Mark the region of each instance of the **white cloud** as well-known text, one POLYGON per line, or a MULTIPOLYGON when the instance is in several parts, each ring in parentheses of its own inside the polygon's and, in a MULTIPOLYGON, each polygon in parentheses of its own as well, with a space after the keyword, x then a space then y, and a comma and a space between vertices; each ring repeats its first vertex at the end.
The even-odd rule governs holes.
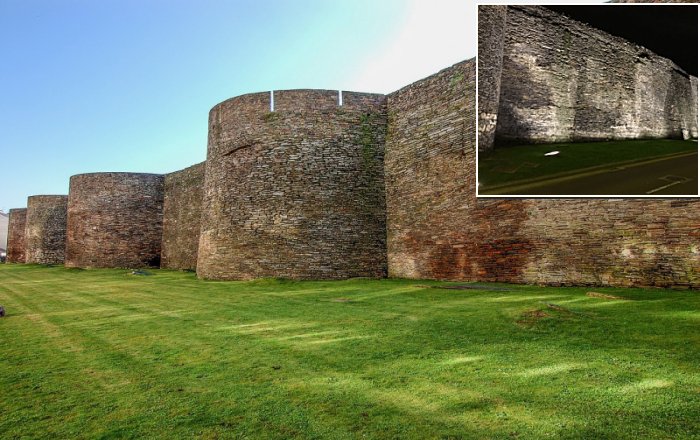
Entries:
MULTIPOLYGON (((439 71, 453 64, 477 56, 477 2, 472 0, 410 0, 409 8, 402 23, 393 34, 380 44, 350 83, 350 89, 376 92, 389 93, 439 71)), ((495 0, 482 3, 496 4, 563 4, 562 0, 495 0)), ((570 4, 602 4, 605 0, 580 0, 570 4)))
POLYGON ((476 10, 473 2, 462 0, 411 0, 409 8, 401 25, 397 27, 397 31, 377 48, 351 84, 352 89, 388 93, 434 73, 457 62, 476 56, 476 10))

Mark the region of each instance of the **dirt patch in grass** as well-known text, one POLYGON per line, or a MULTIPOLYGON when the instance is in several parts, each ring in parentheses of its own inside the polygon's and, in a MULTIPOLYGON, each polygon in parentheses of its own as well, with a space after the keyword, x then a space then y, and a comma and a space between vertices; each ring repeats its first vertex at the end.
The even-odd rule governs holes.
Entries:
POLYGON ((587 291, 586 296, 591 297, 603 299, 616 300, 627 300, 629 299, 613 295, 605 294, 597 292, 588 292, 587 291))
POLYGON ((332 302, 339 302, 341 303, 352 302, 352 300, 348 298, 335 298, 330 300, 332 302))
POLYGON ((544 311, 539 309, 534 309, 522 313, 516 323, 517 324, 524 327, 529 327, 533 326, 542 319, 551 317, 553 316, 544 311))

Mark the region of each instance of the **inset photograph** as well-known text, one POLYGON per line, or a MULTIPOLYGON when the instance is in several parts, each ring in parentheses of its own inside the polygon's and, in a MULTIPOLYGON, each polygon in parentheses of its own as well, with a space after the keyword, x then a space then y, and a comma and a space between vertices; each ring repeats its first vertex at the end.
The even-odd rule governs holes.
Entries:
POLYGON ((578 196, 687 197, 698 196, 698 5, 629 5, 614 4, 589 6, 478 5, 478 113, 477 196, 552 197, 578 196))

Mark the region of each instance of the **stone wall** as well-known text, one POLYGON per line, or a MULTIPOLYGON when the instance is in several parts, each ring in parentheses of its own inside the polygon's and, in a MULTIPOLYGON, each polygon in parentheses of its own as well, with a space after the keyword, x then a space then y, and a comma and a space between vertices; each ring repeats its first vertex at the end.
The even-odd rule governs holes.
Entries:
POLYGON ((209 118, 209 139, 205 178, 202 224, 197 271, 200 277, 215 279, 246 279, 260 277, 280 277, 300 279, 332 279, 354 277, 380 277, 386 275, 386 240, 383 166, 386 125, 386 98, 382 95, 343 92, 343 105, 339 106, 338 91, 310 90, 275 91, 275 112, 270 112, 270 93, 244 95, 222 102, 211 110, 209 118))
POLYGON ((499 104, 500 88, 502 70, 503 48, 504 41, 507 6, 487 6, 479 5, 478 10, 478 80, 479 122, 478 129, 479 151, 488 151, 493 149, 499 104))
POLYGON ((5 260, 9 263, 26 263, 26 242, 25 238, 26 222, 26 208, 9 209, 8 238, 7 259, 5 260))
POLYGON ((110 267, 119 268, 159 267, 161 250, 163 203, 163 176, 154 174, 128 173, 94 173, 71 176, 70 183, 68 209, 66 255, 66 267, 101 268, 110 267))
POLYGON ((446 69, 433 76, 388 95, 389 123, 385 167, 387 194, 387 220, 389 277, 461 279, 467 275, 464 265, 469 263, 467 249, 463 249, 462 231, 473 221, 470 209, 474 202, 474 154, 475 60, 469 60, 446 69))
MULTIPOLYGON (((692 119, 697 121, 698 115, 698 78, 692 76, 690 77, 691 87, 691 101, 692 105, 691 112, 689 117, 692 119)), ((691 137, 698 139, 698 128, 697 124, 693 125, 691 124, 690 133, 691 137)))
POLYGON ((27 202, 25 237, 26 245, 26 262, 42 264, 64 264, 66 240, 66 222, 68 197, 64 195, 37 195, 28 197, 27 202))
MULTIPOLYGON (((301 279, 334 279, 363 276, 470 281, 491 281, 556 285, 674 286, 700 288, 700 200, 624 199, 476 199, 476 62, 468 59, 387 96, 344 92, 341 107, 337 91, 301 90, 275 92, 275 110, 270 112, 270 93, 243 95, 220 103, 210 111, 207 162, 165 176, 133 173, 100 173, 72 176, 67 206, 66 265, 70 267, 158 267, 162 255, 162 267, 197 270, 200 277, 214 279, 277 277, 301 279)), ((482 54, 480 102, 492 103, 479 118, 479 133, 493 132, 492 109, 499 108, 498 127, 516 123, 521 110, 530 122, 526 131, 535 140, 558 140, 562 135, 583 139, 595 137, 608 122, 614 136, 694 133, 688 103, 697 102, 697 78, 687 78, 669 62, 628 43, 622 50, 617 38, 602 35, 562 17, 539 8, 513 6, 505 19, 502 6, 490 14, 480 12, 480 21, 496 20, 484 44, 496 53, 482 54), (523 45, 525 41, 565 45, 549 52, 523 45), (621 55, 634 70, 612 74, 619 66, 607 65, 621 55), (608 109, 610 101, 634 109, 630 121, 619 116, 629 108, 608 109), (529 29, 528 39, 516 39, 508 29, 529 29), (500 58, 499 23, 507 30, 500 58), (627 88, 616 82, 620 73, 631 81, 627 88), (524 74, 521 84, 503 80, 524 74), (501 119, 504 106, 510 106, 511 115, 501 119), (605 91, 589 88, 593 84, 604 84, 605 91), (548 36, 545 21, 555 29, 548 36)), ((27 211, 10 210, 8 261, 23 262, 27 211)))
POLYGON ((475 132, 473 92, 475 67, 472 59, 391 94, 388 99, 389 119, 386 165, 389 275, 395 277, 474 281, 491 281, 556 285, 674 286, 700 288, 700 200, 562 199, 477 199, 475 195, 475 132))
MULTIPOLYGON (((509 6, 506 16, 502 65, 485 60, 495 68, 502 68, 498 117, 496 127, 496 143, 549 142, 639 138, 687 138, 697 133, 697 98, 693 102, 692 78, 670 60, 659 56, 642 47, 539 6, 509 6)), ((480 5, 480 10, 497 7, 480 5)), ((497 16, 490 21, 501 20, 497 16)))
POLYGON ((164 175, 163 230, 161 256, 161 267, 170 269, 187 270, 195 270, 197 265, 197 255, 201 223, 201 213, 204 179, 205 163, 203 162, 182 170, 164 175))

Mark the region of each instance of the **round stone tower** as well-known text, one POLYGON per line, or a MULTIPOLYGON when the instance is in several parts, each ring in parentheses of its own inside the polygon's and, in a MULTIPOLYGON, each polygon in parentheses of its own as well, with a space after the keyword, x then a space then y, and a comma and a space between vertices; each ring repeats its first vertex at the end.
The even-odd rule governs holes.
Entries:
POLYGON ((71 267, 96 268, 121 268, 158 267, 160 262, 163 200, 163 176, 154 174, 132 173, 92 173, 71 176, 69 190, 66 253, 66 266, 71 267))
POLYGON ((26 259, 26 238, 25 234, 26 228, 26 208, 15 208, 9 210, 8 229, 8 237, 7 262, 10 263, 25 263, 26 259))
POLYGON ((44 264, 64 264, 66 236, 67 195, 36 195, 28 197, 27 202, 26 227, 26 262, 44 264))
POLYGON ((386 97, 382 95, 316 90, 275 91, 272 101, 270 92, 239 96, 220 103, 209 112, 209 133, 197 270, 199 277, 211 279, 248 279, 262 277, 278 277, 298 279, 338 279, 352 277, 380 277, 386 275, 386 231, 383 162, 386 127, 386 97))

